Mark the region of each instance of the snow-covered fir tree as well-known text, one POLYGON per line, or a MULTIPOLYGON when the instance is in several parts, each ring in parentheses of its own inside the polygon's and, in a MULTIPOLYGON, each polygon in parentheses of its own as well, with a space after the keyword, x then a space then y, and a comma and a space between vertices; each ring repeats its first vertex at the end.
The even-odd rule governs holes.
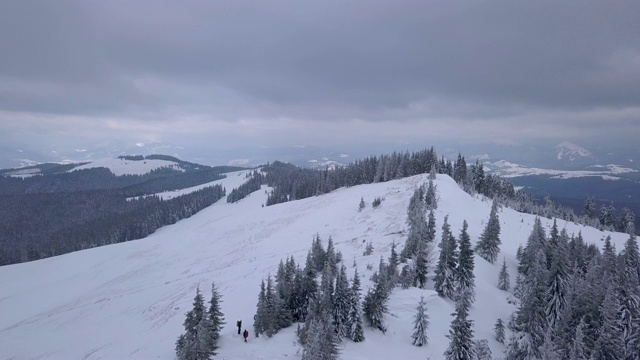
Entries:
POLYGON ((429 179, 428 185, 425 194, 424 198, 425 204, 427 210, 432 210, 437 209, 438 205, 437 191, 437 187, 434 184, 432 179, 429 179))
POLYGON ((455 277, 458 259, 456 239, 452 235, 450 226, 448 223, 448 215, 445 216, 442 228, 441 241, 439 245, 440 249, 440 253, 437 265, 436 266, 434 282, 434 288, 440 296, 447 297, 453 299, 455 292, 455 277))
POLYGON ((494 263, 498 256, 500 249, 501 242, 500 237, 500 224, 497 212, 498 208, 498 203, 494 200, 491 209, 488 222, 481 235, 480 240, 477 244, 475 249, 476 253, 490 263, 494 263))
POLYGON ((472 359, 477 360, 492 360, 492 353, 487 340, 485 339, 475 340, 474 347, 475 357, 472 359))
POLYGON ((268 315, 266 303, 266 288, 264 280, 261 281, 259 296, 258 294, 258 300, 256 313, 254 317, 254 325, 253 323, 255 337, 258 337, 265 332, 268 325, 268 315))
POLYGON ((357 269, 356 268, 354 275, 350 291, 349 312, 347 324, 348 332, 348 336, 352 341, 357 342, 364 341, 364 330, 362 322, 361 297, 360 281, 357 269))
POLYGON ((408 228, 407 237, 404 248, 401 252, 401 256, 405 259, 413 259, 417 253, 420 240, 426 238, 427 223, 425 217, 425 207, 423 199, 424 194, 424 190, 423 186, 419 186, 414 192, 410 200, 407 211, 407 220, 408 228))
POLYGON ((457 296, 459 299, 456 303, 455 312, 452 314, 454 318, 451 324, 447 337, 450 341, 447 349, 444 354, 444 358, 447 360, 469 360, 474 358, 475 352, 475 343, 473 339, 473 321, 468 318, 468 313, 469 303, 465 299, 465 295, 461 294, 457 296))
POLYGON ((330 316, 324 313, 321 313, 314 316, 309 325, 306 341, 304 342, 303 347, 302 360, 331 360, 338 359, 340 353, 339 344, 339 339, 332 326, 330 316))
POLYGON ((418 240, 418 245, 415 257, 414 281, 413 285, 421 288, 425 288, 427 281, 427 277, 430 264, 429 263, 432 251, 431 250, 432 245, 435 238, 435 217, 433 211, 429 212, 427 227, 425 233, 426 237, 420 237, 418 240))
POLYGON ((218 347, 218 341, 220 337, 220 333, 224 324, 226 324, 223 312, 222 314, 220 302, 222 302, 220 293, 219 293, 215 283, 212 283, 211 298, 209 302, 209 306, 208 313, 209 321, 211 328, 212 346, 212 350, 215 351, 218 347))
POLYGON ((586 346, 584 342, 584 334, 585 322, 582 318, 575 330, 575 335, 571 344, 569 355, 569 360, 587 360, 587 351, 586 346))
POLYGON ((387 303, 389 295, 383 281, 379 281, 374 284, 373 289, 369 289, 364 299, 363 308, 364 315, 370 327, 383 331, 381 332, 386 332, 386 328, 384 325, 384 317, 388 311, 387 303))
POLYGON ((362 211, 365 207, 366 205, 363 198, 361 198, 359 205, 359 211, 362 211))
POLYGON ((570 272, 567 254, 568 240, 568 236, 564 228, 556 241, 550 239, 549 243, 555 243, 555 250, 550 252, 551 260, 550 268, 548 274, 546 296, 546 315, 548 323, 551 328, 555 328, 561 318, 567 305, 568 287, 570 272))
POLYGON ((504 344, 505 338, 505 326, 503 320, 499 317, 494 326, 494 332, 495 338, 499 343, 504 344))
POLYGON ((216 342, 212 331, 213 327, 206 313, 204 299, 198 286, 196 291, 196 295, 193 302, 193 308, 186 315, 184 323, 185 333, 180 336, 176 343, 176 356, 178 360, 209 360, 215 353, 216 342))
POLYGON ((602 318, 597 340, 594 346, 591 358, 596 360, 605 359, 624 359, 624 342, 623 335, 618 316, 618 311, 620 307, 620 303, 611 283, 606 288, 606 294, 600 308, 602 318))
POLYGON ((503 263, 501 269, 499 273, 498 283, 498 287, 500 290, 507 291, 510 289, 510 280, 509 275, 506 264, 506 259, 503 258, 503 263))
POLYGON ((458 263, 456 270, 456 275, 455 279, 457 288, 456 292, 456 296, 461 296, 469 305, 475 301, 475 286, 474 263, 474 256, 471 247, 470 238, 467 232, 468 226, 466 220, 464 220, 460 236, 460 249, 458 263))
POLYGON ((333 322, 336 332, 340 338, 344 337, 348 337, 349 333, 347 325, 348 325, 348 321, 350 308, 351 294, 349 286, 349 283, 346 272, 346 268, 343 264, 337 276, 333 300, 333 322))
POLYGON ((426 303, 423 296, 420 301, 417 307, 417 312, 414 318, 414 326, 412 336, 412 344, 419 347, 428 344, 428 339, 427 332, 429 325, 429 317, 426 311, 426 303))

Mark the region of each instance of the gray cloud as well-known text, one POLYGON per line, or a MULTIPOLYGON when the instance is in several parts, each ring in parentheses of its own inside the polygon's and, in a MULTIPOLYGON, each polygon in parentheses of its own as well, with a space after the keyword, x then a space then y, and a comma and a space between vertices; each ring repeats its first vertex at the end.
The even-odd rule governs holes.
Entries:
POLYGON ((0 126, 6 141, 49 130, 49 126, 73 128, 86 136, 123 136, 181 140, 194 136, 211 137, 222 130, 234 134, 238 141, 295 141, 338 141, 341 130, 348 134, 344 140, 396 138, 402 139, 434 136, 434 130, 453 139, 496 140, 553 137, 591 138, 602 135, 606 123, 606 133, 633 141, 640 118, 640 2, 622 1, 614 4, 597 1, 537 1, 533 2, 493 1, 373 1, 273 2, 203 1, 139 1, 4 1, 0 3, 0 126), (16 118, 27 119, 20 128, 9 125, 16 118), (472 133, 460 134, 459 127, 472 133))

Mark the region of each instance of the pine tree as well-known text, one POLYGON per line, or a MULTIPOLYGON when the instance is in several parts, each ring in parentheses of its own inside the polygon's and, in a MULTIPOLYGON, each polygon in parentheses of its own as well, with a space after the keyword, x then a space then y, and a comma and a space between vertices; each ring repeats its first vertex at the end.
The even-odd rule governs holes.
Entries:
POLYGON ((475 341, 474 346, 475 358, 473 359, 482 360, 492 360, 492 353, 487 340, 485 339, 482 339, 475 341))
POLYGON ((384 288, 384 284, 381 282, 377 282, 372 290, 370 288, 365 297, 363 305, 364 315, 371 327, 380 330, 384 333, 386 329, 384 325, 384 316, 388 311, 387 304, 388 298, 388 294, 384 288))
POLYGON ((426 209, 431 210, 437 209, 438 204, 437 193, 437 187, 434 185, 433 180, 429 179, 428 186, 424 196, 425 201, 426 209))
POLYGON ((350 294, 351 296, 349 304, 348 330, 349 334, 348 337, 355 342, 360 342, 364 340, 364 331, 362 321, 360 293, 360 281, 357 269, 356 268, 352 282, 351 290, 350 294))
POLYGON ((323 247, 319 234, 316 234, 312 243, 311 254, 314 266, 313 268, 316 272, 320 272, 323 270, 326 259, 326 253, 323 247))
POLYGON ((499 236, 500 234, 500 224, 497 212, 497 203, 495 200, 492 205, 492 206, 487 224, 481 235, 480 240, 477 244, 475 249, 476 253, 490 263, 494 263, 499 253, 500 249, 499 247, 501 243, 499 236))
POLYGON ((505 328, 504 323, 501 318, 498 318, 494 327, 495 340, 502 344, 504 344, 505 338, 505 328))
POLYGON ((224 324, 226 324, 224 317, 224 315, 221 311, 220 302, 221 304, 221 296, 218 291, 216 287, 215 283, 212 283, 212 293, 211 298, 209 304, 208 315, 211 327, 212 345, 212 351, 215 351, 218 347, 218 341, 220 337, 220 333, 224 324))
POLYGON ((569 360, 587 360, 586 347, 584 341, 584 330, 585 324, 584 319, 581 319, 578 325, 575 330, 575 336, 571 345, 569 356, 569 360))
POLYGON ((309 329, 307 331, 307 338, 303 346, 302 360, 329 360, 338 359, 339 353, 339 340, 331 324, 331 321, 328 315, 322 313, 313 317, 309 325, 309 329))
POLYGON ((499 276, 498 283, 498 287, 500 290, 507 291, 510 289, 510 282, 509 275, 506 264, 506 259, 503 258, 503 264, 500 271, 499 276))
MULTIPOLYGON (((567 303, 569 274, 569 267, 566 249, 568 245, 568 236, 564 228, 561 235, 558 238, 555 251, 551 255, 551 265, 548 274, 546 296, 547 301, 546 312, 547 321, 552 328, 555 328, 561 318, 567 303)), ((549 240, 550 243, 554 240, 549 240)))
POLYGON ((456 240, 451 233, 450 225, 448 223, 448 214, 444 219, 442 230, 441 241, 439 245, 440 249, 439 259, 436 267, 434 279, 435 283, 434 287, 440 296, 447 297, 453 299, 455 291, 455 277, 458 257, 456 240))
POLYGON ((423 296, 421 298, 417 308, 417 312, 414 318, 414 328, 412 336, 412 344, 416 346, 420 347, 427 344, 428 342, 427 330, 429 326, 429 317, 426 311, 426 303, 423 296))
POLYGON ((592 359, 623 359, 624 353, 624 342, 617 314, 620 304, 614 291, 612 286, 607 286, 606 293, 604 300, 600 307, 602 319, 602 324, 600 328, 599 335, 594 347, 592 354, 592 359))
POLYGON ((528 269, 523 282, 517 286, 522 287, 521 303, 516 313, 514 324, 514 333, 509 343, 507 350, 507 359, 510 360, 530 360, 539 359, 541 355, 540 350, 544 341, 544 336, 547 324, 545 313, 545 303, 544 299, 545 295, 547 274, 543 249, 538 249, 537 254, 531 254, 531 258, 532 262, 528 265, 528 269))
POLYGON ((362 211, 365 207, 366 205, 363 198, 361 198, 359 205, 359 211, 362 211))
POLYGON ((462 296, 464 300, 469 305, 475 301, 475 285, 474 264, 474 259, 469 236, 467 232, 468 226, 466 220, 464 220, 460 236, 460 245, 459 262, 456 271, 457 296, 462 296))
POLYGON ((343 264, 337 277, 333 299, 333 322, 336 333, 340 338, 349 336, 348 322, 350 308, 351 294, 349 284, 346 272, 346 268, 343 264))
POLYGON ((551 328, 548 328, 546 332, 544 337, 542 346, 540 350, 540 360, 561 360, 560 355, 553 341, 551 328))
POLYGON ((398 282, 399 272, 398 274, 399 256, 396 251, 396 244, 394 240, 391 247, 391 253, 388 262, 389 262, 387 270, 388 270, 388 276, 389 286, 392 288, 396 286, 398 282))
POLYGON ((426 233, 427 224, 425 218, 425 208, 423 200, 424 192, 423 186, 421 186, 415 190, 411 198, 407 211, 408 234, 405 246, 401 252, 402 259, 410 259, 415 257, 417 253, 420 240, 426 238, 425 231, 426 233))
POLYGON ((400 276, 399 280, 401 288, 403 289, 407 289, 411 286, 413 282, 414 276, 411 266, 407 264, 403 266, 400 276))
POLYGON ((429 267, 429 260, 431 256, 431 247, 435 237, 435 216, 431 210, 428 217, 429 218, 427 226, 426 237, 420 237, 418 241, 418 247, 415 256, 414 286, 421 288, 425 288, 427 280, 427 276, 429 267))
POLYGON ((448 336, 447 337, 451 340, 448 347, 444 354, 445 360, 464 360, 473 359, 475 352, 475 344, 473 340, 473 321, 468 319, 468 309, 469 303, 464 300, 464 296, 462 294, 456 304, 456 311, 453 313, 454 319, 451 324, 448 336))
POLYGON ((269 337, 271 337, 279 330, 278 325, 279 321, 278 316, 278 309, 275 292, 271 275, 269 274, 267 278, 265 293, 265 302, 264 300, 265 308, 264 333, 269 337))
POLYGON ((268 314, 266 302, 266 288, 264 280, 261 281, 260 292, 258 298, 257 309, 254 320, 254 333, 256 337, 258 337, 265 332, 268 326, 268 314))
POLYGON ((204 299, 198 287, 196 293, 193 304, 193 309, 187 313, 184 323, 185 333, 179 337, 176 343, 176 355, 179 360, 201 360, 210 359, 214 354, 214 349, 215 343, 212 332, 212 326, 206 314, 205 310, 204 299))

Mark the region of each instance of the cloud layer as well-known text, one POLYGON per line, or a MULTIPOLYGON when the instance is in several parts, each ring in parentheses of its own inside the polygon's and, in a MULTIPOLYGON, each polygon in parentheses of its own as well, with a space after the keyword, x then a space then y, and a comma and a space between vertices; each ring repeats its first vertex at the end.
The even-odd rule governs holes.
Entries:
POLYGON ((40 139, 55 147, 57 142, 104 140, 111 137, 135 141, 161 141, 226 146, 248 144, 331 144, 443 140, 460 141, 524 141, 548 138, 611 141, 634 144, 640 131, 640 16, 639 1, 608 3, 597 1, 537 1, 533 2, 493 1, 364 1, 280 2, 194 1, 140 1, 3 1, 0 8, 0 141, 29 143, 40 139))

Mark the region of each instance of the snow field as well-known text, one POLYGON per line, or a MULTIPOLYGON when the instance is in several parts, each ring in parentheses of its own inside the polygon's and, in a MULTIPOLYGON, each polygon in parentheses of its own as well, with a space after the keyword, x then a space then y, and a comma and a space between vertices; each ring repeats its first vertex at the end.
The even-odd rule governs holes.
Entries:
MULTIPOLYGON (((295 326, 283 330, 270 339, 253 337, 252 320, 255 313, 260 281, 269 274, 275 275, 279 261, 292 254, 302 267, 314 234, 319 234, 325 246, 330 235, 352 277, 354 257, 362 278, 363 297, 371 283, 369 278, 377 268, 381 256, 388 259, 391 243, 395 241, 400 252, 405 240, 406 209, 415 188, 427 181, 427 174, 394 181, 339 189, 329 194, 263 208, 266 187, 233 205, 223 199, 190 218, 163 228, 145 239, 87 250, 33 262, 0 267, 0 358, 25 359, 173 359, 175 340, 183 331, 184 314, 191 309, 196 287, 200 287, 208 302, 211 281, 215 281, 221 294, 226 323, 221 336, 218 359, 299 359, 302 351, 296 343, 295 326), (234 324, 239 319, 250 332, 249 342, 244 344, 234 324), (367 241, 372 241, 375 250, 371 256, 362 256, 367 241), (384 198, 379 208, 373 209, 370 202, 376 197, 384 198), (357 208, 362 196, 368 205, 360 213, 357 208)), ((431 279, 427 289, 394 290, 390 299, 386 334, 366 328, 364 342, 355 344, 346 339, 342 344, 342 359, 440 359, 448 344, 447 335, 454 303, 436 296, 431 279), (411 345, 413 318, 420 296, 425 296, 430 321, 428 346, 419 348, 411 345)), ((494 355, 501 356, 504 347, 493 339, 493 326, 499 316, 506 322, 515 308, 506 301, 508 294, 496 288, 502 257, 506 258, 513 286, 517 265, 515 254, 519 245, 526 243, 535 217, 503 208, 500 212, 502 251, 495 265, 475 256, 476 301, 470 310, 476 339, 486 338, 494 355)), ((440 200, 436 212, 438 242, 444 217, 448 214, 453 234, 458 238, 463 220, 467 219, 472 243, 477 241, 489 216, 491 202, 464 193, 451 178, 439 175, 436 183, 440 200)), ((569 234, 582 232, 585 241, 600 244, 607 233, 558 220, 559 229, 566 227, 569 234)), ((229 174, 218 182, 230 191, 244 182, 246 171, 229 174)), ((611 234, 617 249, 622 249, 626 234, 611 234)), ((549 230, 553 220, 542 219, 543 225, 549 230)), ((437 246, 431 264, 437 262, 437 246)))

